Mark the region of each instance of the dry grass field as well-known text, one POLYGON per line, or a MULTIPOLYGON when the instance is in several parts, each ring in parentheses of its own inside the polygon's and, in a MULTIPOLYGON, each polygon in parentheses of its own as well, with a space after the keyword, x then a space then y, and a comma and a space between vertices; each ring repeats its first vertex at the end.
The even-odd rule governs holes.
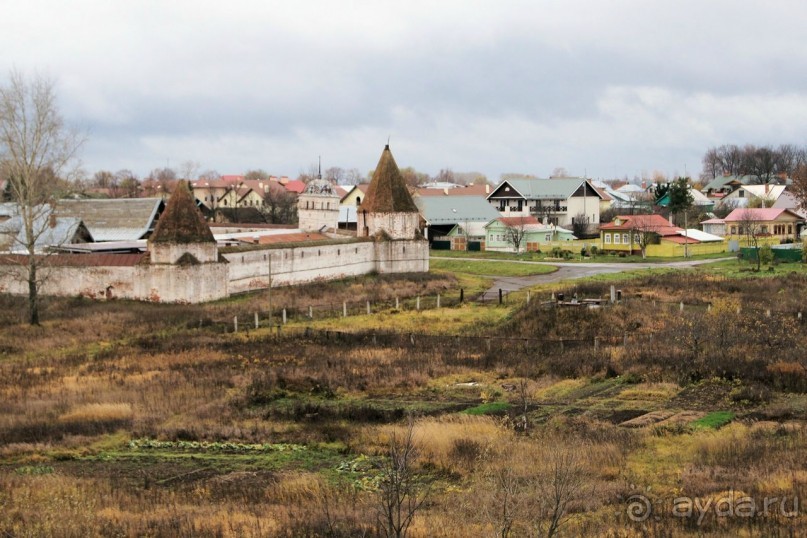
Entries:
MULTIPOLYGON (((798 312, 807 304, 807 276, 793 273, 766 278, 713 276, 705 271, 642 275, 620 283, 627 302, 597 309, 550 308, 536 300, 527 305, 460 306, 420 312, 405 310, 346 318, 339 327, 315 321, 316 330, 263 328, 233 332, 225 322, 237 314, 266 308, 266 293, 200 306, 48 299, 41 328, 20 323, 21 300, 0 295, 0 536, 451 536, 804 536, 807 532, 803 503, 807 498, 807 338, 798 312)), ((274 304, 311 305, 446 293, 474 284, 468 277, 435 274, 415 277, 375 277, 271 291, 274 304)), ((606 297, 611 282, 588 281, 563 286, 568 296, 606 297)))

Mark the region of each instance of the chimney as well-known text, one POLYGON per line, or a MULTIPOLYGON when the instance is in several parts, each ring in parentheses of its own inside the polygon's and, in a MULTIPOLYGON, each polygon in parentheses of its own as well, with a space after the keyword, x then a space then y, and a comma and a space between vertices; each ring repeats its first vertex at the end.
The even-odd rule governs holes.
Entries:
POLYGON ((485 183, 485 192, 486 194, 490 194, 490 185, 489 183, 485 183))
POLYGON ((49 224, 50 228, 55 228, 57 224, 57 218, 54 212, 49 213, 49 224))
POLYGON ((647 189, 647 184, 646 180, 643 179, 641 185, 642 189, 645 190, 647 189))

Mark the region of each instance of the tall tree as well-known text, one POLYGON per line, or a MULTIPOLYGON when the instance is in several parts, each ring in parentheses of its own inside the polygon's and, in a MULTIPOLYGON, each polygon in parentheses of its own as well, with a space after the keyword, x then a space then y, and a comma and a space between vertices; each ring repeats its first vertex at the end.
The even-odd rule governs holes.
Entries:
POLYGON ((26 261, 21 271, 28 285, 28 304, 29 322, 33 325, 39 325, 39 289, 45 275, 42 269, 43 258, 36 250, 37 241, 50 227, 49 213, 52 209, 59 176, 68 172, 84 140, 80 133, 66 125, 58 109, 53 81, 38 75, 27 77, 18 71, 11 71, 7 85, 0 87, 0 163, 2 175, 8 179, 10 197, 17 203, 23 231, 22 238, 26 261))
MULTIPOLYGON (((668 191, 669 195, 669 209, 672 214, 679 215, 683 212, 684 216, 684 230, 688 229, 688 213, 694 201, 693 196, 690 189, 688 178, 680 177, 671 184, 668 191)), ((688 245, 685 241, 684 246, 685 257, 688 257, 688 245)))

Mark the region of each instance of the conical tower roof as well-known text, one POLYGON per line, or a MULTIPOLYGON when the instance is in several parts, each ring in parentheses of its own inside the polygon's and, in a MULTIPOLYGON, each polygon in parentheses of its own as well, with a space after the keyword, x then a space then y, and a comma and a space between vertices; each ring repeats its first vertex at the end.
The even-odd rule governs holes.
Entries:
POLYGON ((157 223, 154 231, 149 240, 153 243, 177 243, 182 244, 215 242, 213 235, 205 221, 195 202, 189 183, 183 181, 178 183, 157 223))
POLYGON ((361 211, 380 213, 399 212, 419 212, 415 204, 392 154, 388 145, 386 145, 373 174, 372 179, 359 209, 361 211))

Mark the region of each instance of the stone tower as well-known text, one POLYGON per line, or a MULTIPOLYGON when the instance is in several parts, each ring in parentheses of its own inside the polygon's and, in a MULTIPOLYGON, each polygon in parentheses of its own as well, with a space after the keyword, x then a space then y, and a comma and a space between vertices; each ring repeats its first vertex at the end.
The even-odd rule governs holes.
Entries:
POLYGON ((298 198, 298 212, 299 228, 304 231, 325 231, 329 229, 338 229, 340 197, 330 182, 322 179, 316 179, 309 182, 298 198))
POLYGON ((218 249, 213 235, 196 205, 193 195, 187 182, 179 182, 169 200, 148 242, 151 264, 189 265, 218 262, 218 249))
POLYGON ((419 226, 420 218, 418 209, 415 204, 390 150, 389 145, 386 145, 379 160, 364 199, 357 211, 357 236, 362 237, 385 235, 390 239, 415 239, 419 237, 419 226))

